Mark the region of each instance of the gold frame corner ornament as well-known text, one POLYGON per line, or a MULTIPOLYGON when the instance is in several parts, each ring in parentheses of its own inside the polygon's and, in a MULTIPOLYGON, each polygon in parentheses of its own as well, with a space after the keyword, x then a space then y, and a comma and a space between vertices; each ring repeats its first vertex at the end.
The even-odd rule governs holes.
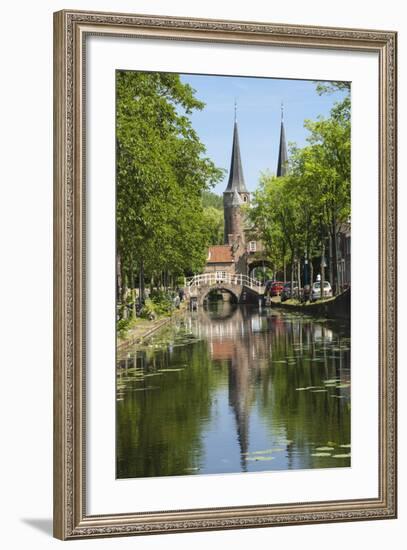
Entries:
POLYGON ((351 29, 127 14, 118 14, 64 10, 54 13, 54 536, 60 539, 214 530, 360 520, 395 518, 397 513, 397 439, 396 409, 397 405, 396 364, 397 359, 396 338, 397 321, 396 302, 396 177, 397 33, 390 31, 351 29), (378 497, 368 499, 252 506, 90 516, 86 514, 85 469, 85 309, 85 247, 84 216, 85 208, 84 177, 84 109, 83 78, 86 70, 83 56, 85 37, 90 34, 233 43, 276 45, 290 47, 369 51, 377 53, 379 62, 379 236, 379 420, 379 446, 378 497))

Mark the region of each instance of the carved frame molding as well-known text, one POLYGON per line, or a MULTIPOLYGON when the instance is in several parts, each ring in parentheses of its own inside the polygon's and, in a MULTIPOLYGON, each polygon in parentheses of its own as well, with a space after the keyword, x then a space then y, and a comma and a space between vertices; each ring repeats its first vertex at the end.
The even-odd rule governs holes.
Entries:
POLYGON ((397 167, 396 148, 396 71, 397 33, 389 31, 365 30, 156 16, 72 11, 63 10, 54 14, 54 447, 54 535, 61 539, 259 527, 282 525, 395 518, 397 501, 397 454, 396 417, 397 395, 396 372, 397 351, 396 346, 396 174, 397 167), (84 279, 85 273, 85 240, 84 217, 85 213, 84 126, 84 85, 86 36, 91 34, 183 40, 275 45, 291 47, 370 51, 377 52, 379 61, 379 194, 378 201, 379 223, 379 390, 379 497, 372 499, 269 505, 91 516, 86 514, 85 425, 85 354, 86 300, 84 279))

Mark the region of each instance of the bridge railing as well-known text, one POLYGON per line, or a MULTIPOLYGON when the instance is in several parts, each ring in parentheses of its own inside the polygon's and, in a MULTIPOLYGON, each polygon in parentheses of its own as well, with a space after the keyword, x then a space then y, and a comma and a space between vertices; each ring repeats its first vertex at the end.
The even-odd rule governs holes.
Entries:
POLYGON ((185 279, 185 287, 188 288, 204 286, 212 286, 224 284, 240 286, 247 286, 253 289, 259 290, 263 289, 264 285, 262 282, 243 274, 234 274, 213 272, 215 273, 205 273, 196 275, 185 279))

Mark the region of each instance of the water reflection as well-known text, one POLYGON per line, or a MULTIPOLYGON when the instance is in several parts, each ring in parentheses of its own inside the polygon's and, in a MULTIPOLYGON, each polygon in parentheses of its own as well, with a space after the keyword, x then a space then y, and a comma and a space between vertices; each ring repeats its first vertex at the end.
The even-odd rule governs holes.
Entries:
POLYGON ((133 477, 235 472, 350 466, 350 337, 348 324, 309 317, 277 310, 259 310, 218 302, 208 310, 199 310, 168 326, 142 347, 119 359, 117 393, 117 477, 133 477))

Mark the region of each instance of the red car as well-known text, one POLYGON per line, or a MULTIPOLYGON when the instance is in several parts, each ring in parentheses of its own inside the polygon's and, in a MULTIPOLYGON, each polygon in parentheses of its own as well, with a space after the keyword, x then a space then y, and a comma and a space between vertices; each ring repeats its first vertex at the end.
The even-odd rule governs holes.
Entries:
POLYGON ((281 293, 284 287, 284 282, 276 281, 271 284, 270 293, 271 296, 279 296, 281 293))

